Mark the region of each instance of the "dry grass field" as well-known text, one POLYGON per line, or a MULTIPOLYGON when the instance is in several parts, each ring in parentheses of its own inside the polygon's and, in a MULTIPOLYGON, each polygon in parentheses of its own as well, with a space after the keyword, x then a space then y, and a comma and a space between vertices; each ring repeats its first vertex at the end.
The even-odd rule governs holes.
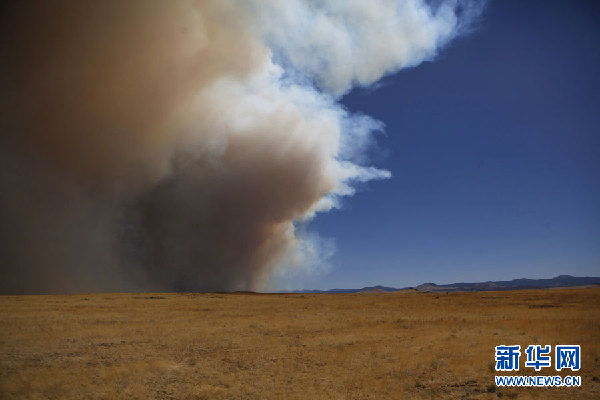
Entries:
MULTIPOLYGON (((0 296, 0 399, 371 399, 577 399, 600 399, 600 288, 579 289, 436 294, 428 293, 378 293, 315 295, 289 294, 104 294, 57 296, 0 296), (501 344, 580 344, 582 348, 582 386, 578 388, 495 388, 493 378, 494 346, 501 344)), ((535 375, 534 369, 524 368, 522 356, 520 375, 535 375)), ((555 370, 548 368, 538 374, 555 375, 555 370)))

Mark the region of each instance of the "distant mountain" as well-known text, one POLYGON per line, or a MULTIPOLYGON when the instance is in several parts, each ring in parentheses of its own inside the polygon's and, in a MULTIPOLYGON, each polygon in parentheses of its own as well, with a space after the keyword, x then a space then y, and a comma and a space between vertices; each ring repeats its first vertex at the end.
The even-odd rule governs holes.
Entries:
MULTIPOLYGON (((375 286, 369 287, 364 287, 360 289, 339 289, 339 288, 327 290, 299 290, 293 292, 300 293, 346 293, 369 292, 393 292, 403 290, 398 288, 388 287, 379 285, 375 286)), ((403 289, 408 289, 407 287, 403 289)))
POLYGON ((530 279, 524 278, 507 281, 493 281, 470 283, 455 283, 443 285, 439 285, 434 283, 424 283, 415 287, 396 288, 381 286, 364 287, 360 289, 342 289, 320 290, 306 290, 294 291, 297 293, 347 293, 370 292, 393 292, 403 290, 415 290, 421 292, 446 292, 469 291, 494 291, 524 289, 538 289, 564 287, 569 287, 595 285, 600 285, 600 277, 576 277, 569 275, 560 275, 551 279, 530 279))
POLYGON ((419 291, 432 292, 470 291, 514 290, 517 289, 537 289, 563 287, 583 286, 590 285, 600 285, 600 277, 576 277, 568 275, 562 275, 549 279, 528 279, 524 278, 518 279, 514 279, 510 281, 493 281, 473 283, 454 283, 446 285, 438 285, 434 283, 425 283, 414 288, 419 291))

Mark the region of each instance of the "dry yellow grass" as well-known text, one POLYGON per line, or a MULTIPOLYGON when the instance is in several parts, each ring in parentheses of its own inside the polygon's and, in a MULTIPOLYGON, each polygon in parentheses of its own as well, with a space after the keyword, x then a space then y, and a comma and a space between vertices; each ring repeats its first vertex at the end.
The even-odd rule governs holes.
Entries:
MULTIPOLYGON (((552 290, 437 294, 421 293, 306 295, 201 294, 107 294, 56 296, 0 296, 0 398, 115 399, 417 399, 577 398, 586 399, 600 398, 600 288, 552 290), (580 344, 582 348, 582 386, 578 388, 531 388, 507 389, 494 387, 493 370, 494 346, 500 344, 580 344)), ((524 368, 522 358, 520 375, 534 375, 533 369, 524 368)), ((554 375, 555 371, 549 368, 539 374, 554 375)))

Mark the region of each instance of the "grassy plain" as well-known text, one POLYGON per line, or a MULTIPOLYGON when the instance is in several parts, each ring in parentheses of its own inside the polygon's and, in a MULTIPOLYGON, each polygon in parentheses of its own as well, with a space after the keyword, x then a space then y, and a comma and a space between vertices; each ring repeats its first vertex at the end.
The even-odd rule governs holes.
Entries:
MULTIPOLYGON (((106 294, 55 296, 0 296, 0 399, 394 399, 596 399, 600 398, 600 288, 549 290, 436 294, 428 293, 297 294, 106 294), (581 388, 495 388, 494 383, 494 346, 501 344, 580 344, 582 348, 581 388)), ((524 368, 522 357, 520 375, 536 375, 532 368, 524 368)), ((555 375, 555 370, 547 368, 538 374, 555 375)))

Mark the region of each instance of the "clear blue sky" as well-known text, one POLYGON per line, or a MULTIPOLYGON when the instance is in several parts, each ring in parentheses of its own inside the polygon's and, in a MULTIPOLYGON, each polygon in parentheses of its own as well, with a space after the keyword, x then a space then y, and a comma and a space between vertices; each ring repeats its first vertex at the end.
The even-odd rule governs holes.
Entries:
POLYGON ((343 209, 318 216, 310 227, 322 236, 336 238, 337 249, 331 272, 306 282, 307 288, 357 287, 378 284, 400 287, 432 281, 438 283, 550 277, 561 274, 600 276, 600 3, 593 1, 495 1, 491 1, 474 31, 448 45, 435 60, 386 78, 378 89, 354 90, 342 100, 350 111, 365 113, 386 123, 386 134, 379 137, 380 154, 373 164, 392 171, 392 179, 368 183, 353 197, 345 200, 343 209))

